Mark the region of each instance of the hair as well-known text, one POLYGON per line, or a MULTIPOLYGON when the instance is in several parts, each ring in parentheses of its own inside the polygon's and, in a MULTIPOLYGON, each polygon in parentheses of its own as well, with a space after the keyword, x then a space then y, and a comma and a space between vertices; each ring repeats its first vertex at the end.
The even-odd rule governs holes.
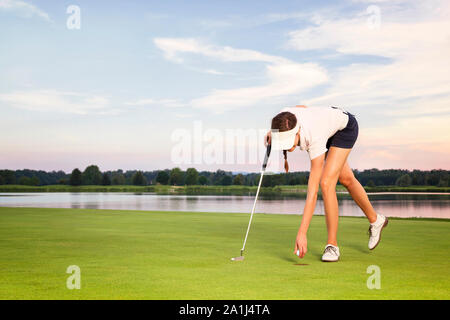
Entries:
POLYGON ((294 114, 289 112, 282 112, 278 114, 272 119, 271 128, 272 129, 278 129, 280 133, 281 132, 287 131, 292 129, 296 126, 297 122, 297 120, 294 114))
MULTIPOLYGON (((271 128, 272 129, 276 129, 280 131, 278 132, 282 132, 287 131, 292 129, 296 126, 297 122, 297 118, 296 117, 293 113, 289 112, 282 112, 278 114, 272 119, 271 128)), ((287 159, 287 150, 283 150, 284 160, 284 166, 286 173, 289 171, 289 167, 287 159)))

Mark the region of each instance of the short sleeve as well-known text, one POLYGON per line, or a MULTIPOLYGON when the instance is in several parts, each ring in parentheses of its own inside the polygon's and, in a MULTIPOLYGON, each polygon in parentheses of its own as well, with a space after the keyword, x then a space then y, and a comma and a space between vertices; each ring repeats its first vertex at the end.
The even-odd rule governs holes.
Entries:
POLYGON ((324 140, 320 141, 318 141, 309 146, 308 152, 311 160, 321 155, 327 151, 328 150, 326 147, 326 141, 324 140))

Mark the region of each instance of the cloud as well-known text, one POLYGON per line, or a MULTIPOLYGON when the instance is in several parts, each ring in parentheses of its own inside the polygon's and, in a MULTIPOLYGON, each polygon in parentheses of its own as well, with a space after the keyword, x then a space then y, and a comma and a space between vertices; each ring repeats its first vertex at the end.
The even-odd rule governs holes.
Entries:
POLYGON ((116 114, 120 112, 120 110, 116 108, 112 108, 107 98, 102 96, 84 94, 73 92, 66 92, 54 90, 33 90, 29 91, 16 91, 9 93, 0 94, 0 101, 13 107, 27 110, 45 112, 59 112, 83 115, 90 114, 116 114))
POLYGON ((111 104, 110 99, 104 96, 75 92, 52 90, 31 90, 27 91, 23 90, 21 91, 15 91, 8 93, 0 93, 0 102, 4 105, 20 109, 41 112, 57 112, 82 115, 116 115, 124 112, 132 107, 157 106, 161 106, 171 108, 179 108, 187 105, 176 99, 141 99, 118 104, 114 106, 111 104))
POLYGON ((401 7, 402 1, 390 2, 385 4, 379 1, 381 17, 379 28, 371 28, 368 24, 369 15, 364 11, 351 17, 327 18, 316 19, 315 24, 289 33, 286 48, 300 51, 327 52, 342 57, 360 56, 364 62, 364 56, 384 58, 379 63, 359 62, 340 66, 329 71, 331 81, 324 91, 304 101, 307 105, 340 105, 358 114, 367 114, 363 109, 386 119, 386 123, 380 126, 371 126, 362 119, 361 123, 359 143, 365 151, 359 159, 363 162, 369 160, 380 167, 395 163, 399 166, 413 166, 420 167, 419 162, 423 161, 430 165, 431 159, 427 159, 427 155, 440 156, 440 162, 433 161, 435 167, 450 160, 448 126, 450 119, 450 55, 450 3, 442 1, 418 2, 408 2, 408 8, 401 7), (413 160, 414 154, 421 155, 413 160))
POLYGON ((50 22, 52 21, 48 14, 34 5, 23 1, 15 0, 0 0, 0 10, 10 11, 14 12, 23 17, 28 18, 36 16, 46 21, 50 22))
POLYGON ((140 99, 135 101, 127 102, 126 101, 125 105, 132 106, 148 106, 152 105, 161 106, 172 108, 174 108, 183 107, 187 105, 183 103, 176 99, 156 99, 149 98, 145 99, 140 99))
POLYGON ((254 50, 238 49, 227 46, 222 47, 206 44, 196 39, 188 38, 157 38, 153 40, 157 47, 163 51, 166 59, 179 63, 183 62, 181 55, 190 53, 210 58, 220 62, 264 62, 266 85, 231 89, 213 89, 208 95, 191 100, 190 105, 195 108, 206 109, 219 113, 234 109, 270 103, 284 98, 290 95, 296 95, 310 88, 326 82, 328 78, 326 70, 314 63, 298 63, 282 57, 265 54, 254 50))
POLYGON ((204 71, 204 72, 209 74, 216 75, 225 75, 228 73, 223 72, 213 69, 207 69, 205 70, 204 71))
MULTIPOLYGON (((418 108, 418 102, 423 103, 425 98, 436 100, 436 96, 443 98, 450 97, 450 59, 450 22, 445 14, 439 14, 433 8, 429 13, 421 6, 415 14, 423 18, 406 22, 401 19, 402 13, 392 8, 386 12, 381 10, 382 18, 379 30, 367 26, 367 14, 348 19, 323 20, 317 25, 290 32, 287 47, 298 51, 313 50, 327 50, 344 55, 368 55, 388 58, 388 63, 376 64, 370 63, 353 63, 339 68, 331 74, 331 86, 323 95, 309 99, 308 104, 336 104, 360 106, 384 106, 389 114, 393 109, 386 106, 418 108)), ((425 106, 430 112, 443 111, 442 105, 429 105, 425 106)), ((449 5, 442 2, 442 12, 448 12, 449 5)), ((450 112, 450 105, 445 109, 450 112)))
POLYGON ((327 81, 327 76, 325 71, 315 64, 302 64, 291 62, 286 62, 265 66, 266 72, 267 85, 240 88, 234 89, 215 89, 209 94, 203 97, 191 100, 191 105, 196 108, 207 109, 213 110, 217 112, 222 112, 238 108, 254 106, 257 104, 269 104, 284 97, 298 94, 305 90, 327 81))
POLYGON ((163 51, 166 59, 176 62, 183 62, 183 59, 178 55, 189 53, 198 54, 225 62, 236 62, 255 61, 276 63, 280 63, 288 60, 280 57, 268 55, 257 51, 245 49, 236 49, 229 46, 225 46, 223 47, 206 44, 197 39, 191 38, 154 38, 154 43, 159 49, 163 51))

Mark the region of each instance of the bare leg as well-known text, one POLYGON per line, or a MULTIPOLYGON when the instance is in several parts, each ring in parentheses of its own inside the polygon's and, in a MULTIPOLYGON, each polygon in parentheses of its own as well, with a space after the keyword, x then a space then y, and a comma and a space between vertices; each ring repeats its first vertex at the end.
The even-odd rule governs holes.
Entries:
POLYGON ((339 182, 344 185, 354 200, 364 213, 368 219, 370 223, 375 222, 377 218, 377 214, 372 206, 365 190, 360 183, 355 177, 352 171, 347 162, 343 165, 339 178, 339 182))
POLYGON ((338 214, 338 203, 336 193, 336 185, 343 167, 351 150, 352 149, 339 148, 332 146, 327 153, 326 157, 326 161, 322 175, 320 184, 322 192, 325 209, 328 237, 328 243, 337 246, 338 214))

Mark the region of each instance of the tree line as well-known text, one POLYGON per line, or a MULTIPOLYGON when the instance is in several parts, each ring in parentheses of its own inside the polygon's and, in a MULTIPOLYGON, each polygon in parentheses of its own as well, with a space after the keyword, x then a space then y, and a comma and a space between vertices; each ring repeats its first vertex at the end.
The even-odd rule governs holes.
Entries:
MULTIPOLYGON (((140 186, 161 184, 162 185, 175 185, 179 186, 186 185, 240 185, 253 186, 259 183, 259 173, 235 173, 222 170, 212 171, 198 171, 194 168, 190 168, 184 171, 179 168, 149 171, 129 170, 101 171, 97 165, 90 165, 82 171, 76 167, 69 175, 63 171, 54 171, 48 172, 40 170, 0 170, 0 185, 7 184, 14 184, 35 186, 60 184, 76 186, 85 185, 135 185, 140 186)), ((352 170, 363 186, 399 186, 403 187, 412 186, 428 186, 449 187, 449 170, 430 170, 432 171, 391 169, 383 170, 369 169, 364 171, 352 170)), ((263 181, 263 186, 270 187, 281 185, 306 185, 309 177, 308 171, 286 173, 266 175, 263 181)))

